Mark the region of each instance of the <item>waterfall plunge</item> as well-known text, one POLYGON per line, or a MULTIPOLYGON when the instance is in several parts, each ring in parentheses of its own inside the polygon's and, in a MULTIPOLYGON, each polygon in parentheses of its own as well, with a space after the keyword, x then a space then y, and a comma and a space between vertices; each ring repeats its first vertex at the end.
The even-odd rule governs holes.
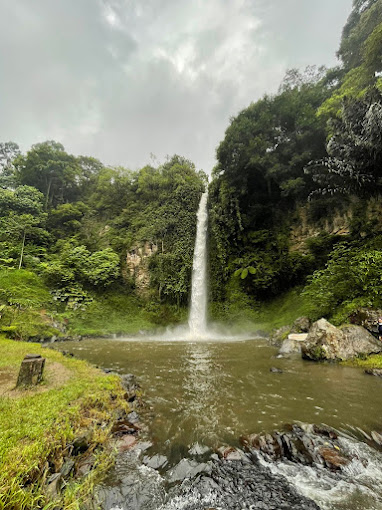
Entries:
POLYGON ((189 325, 190 335, 197 338, 205 337, 207 334, 207 239, 208 217, 207 204, 208 192, 202 194, 197 215, 197 229, 193 260, 192 279, 191 304, 189 318, 189 325))

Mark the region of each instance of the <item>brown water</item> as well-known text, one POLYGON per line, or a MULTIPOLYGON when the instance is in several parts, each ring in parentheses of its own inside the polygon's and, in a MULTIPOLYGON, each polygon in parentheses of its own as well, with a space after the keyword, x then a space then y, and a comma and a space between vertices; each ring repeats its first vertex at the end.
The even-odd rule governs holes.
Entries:
POLYGON ((331 364, 319 364, 303 361, 298 357, 287 359, 276 359, 277 350, 268 346, 266 341, 262 339, 238 342, 200 342, 132 341, 95 339, 74 343, 66 343, 65 348, 79 357, 105 368, 110 368, 120 373, 135 373, 145 391, 145 400, 152 409, 150 424, 158 449, 171 456, 197 442, 211 446, 216 446, 225 443, 236 445, 240 435, 255 432, 267 432, 293 421, 316 423, 322 422, 335 427, 350 430, 355 426, 368 431, 382 428, 382 379, 365 375, 362 370, 331 364), (282 374, 269 372, 272 366, 283 370, 282 374))
MULTIPOLYGON (((182 459, 191 456, 190 447, 196 443, 213 447, 225 444, 236 446, 242 434, 271 431, 291 422, 324 423, 351 433, 353 438, 341 437, 341 448, 354 458, 341 474, 331 473, 322 468, 298 465, 285 461, 267 464, 267 468, 276 476, 282 476, 302 495, 312 499, 324 510, 380 510, 382 506, 382 455, 355 437, 362 437, 357 428, 368 432, 382 429, 382 379, 365 375, 362 370, 331 364, 319 364, 303 361, 298 357, 276 359, 277 350, 269 346, 264 338, 242 341, 167 341, 162 339, 155 341, 89 339, 81 342, 65 343, 64 349, 101 367, 112 369, 121 374, 135 373, 145 393, 144 401, 149 405, 143 417, 149 425, 154 444, 148 455, 159 453, 167 456, 170 468, 182 459), (270 373, 271 366, 282 369, 284 373, 270 373)), ((166 477, 143 469, 139 463, 124 458, 119 460, 105 488, 112 501, 104 509, 133 510, 166 510, 214 507, 215 495, 213 490, 204 495, 203 504, 193 495, 182 496, 181 488, 166 489, 166 477)))

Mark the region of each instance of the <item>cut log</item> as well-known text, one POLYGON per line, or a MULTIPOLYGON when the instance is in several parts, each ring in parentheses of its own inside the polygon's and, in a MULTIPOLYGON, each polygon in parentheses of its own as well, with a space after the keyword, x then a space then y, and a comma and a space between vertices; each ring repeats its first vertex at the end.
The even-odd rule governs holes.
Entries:
POLYGON ((45 363, 45 358, 42 358, 41 355, 35 354, 27 354, 21 364, 20 370, 17 382, 17 387, 26 387, 33 386, 39 384, 42 380, 45 363))

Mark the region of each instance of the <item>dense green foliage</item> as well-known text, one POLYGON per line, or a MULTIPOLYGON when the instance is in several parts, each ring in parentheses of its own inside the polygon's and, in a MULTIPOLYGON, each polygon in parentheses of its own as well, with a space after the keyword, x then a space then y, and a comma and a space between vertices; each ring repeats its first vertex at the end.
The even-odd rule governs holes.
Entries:
POLYGON ((297 285, 308 285, 304 295, 312 301, 311 315, 331 315, 342 306, 347 309, 361 304, 380 305, 376 290, 379 285, 380 260, 377 255, 380 229, 379 207, 372 211, 368 202, 381 196, 382 174, 382 97, 381 92, 382 0, 354 0, 353 10, 344 29, 339 53, 342 65, 332 70, 310 67, 304 72, 289 70, 277 95, 264 97, 241 112, 231 122, 217 150, 217 162, 210 187, 210 244, 212 295, 215 300, 227 304, 240 292, 252 299, 252 307, 256 307, 256 301, 271 299, 297 285), (345 212, 353 218, 350 224, 351 234, 345 240, 329 227, 332 220, 345 212), (293 246, 290 229, 307 220, 314 237, 303 236, 298 246, 293 246))
POLYGON ((15 337, 24 338, 30 324, 29 336, 50 336, 53 330, 60 335, 53 325, 57 319, 68 325, 62 328, 67 333, 114 333, 131 332, 170 320, 177 320, 180 314, 172 306, 186 305, 188 301, 193 249, 196 227, 196 212, 201 194, 206 185, 206 176, 185 158, 174 156, 158 167, 147 166, 135 172, 122 168, 109 168, 93 158, 72 156, 57 142, 50 141, 32 146, 27 154, 21 154, 15 143, 0 144, 0 277, 5 286, 0 289, 0 305, 5 307, 0 322, 0 328, 15 337), (143 252, 141 263, 132 267, 127 264, 127 258, 143 252), (144 276, 144 288, 135 289, 138 273, 144 276), (35 299, 37 290, 45 288, 45 302, 35 299), (152 256, 145 259, 147 245, 151 248, 152 256), (137 291, 146 300, 140 304, 137 291), (21 290, 24 301, 16 301, 21 290), (109 316, 100 310, 101 301, 109 316), (49 312, 37 313, 46 307, 49 312), (117 313, 122 316, 119 320, 114 318, 117 313))
MULTIPOLYGON (((258 302, 272 300, 296 287, 307 285, 305 294, 315 304, 311 314, 330 314, 360 303, 378 304, 373 281, 377 276, 379 260, 376 254, 381 224, 378 218, 382 181, 382 0, 354 0, 353 10, 344 29, 338 55, 342 63, 334 69, 311 66, 304 71, 289 70, 276 95, 262 97, 232 119, 217 150, 217 161, 209 188, 210 232, 209 241, 212 317, 242 319, 243 315, 255 317, 258 302), (346 215, 348 223, 339 236, 335 224, 346 215), (341 283, 346 265, 352 273, 346 285, 341 283), (370 270, 369 276, 360 284, 366 261, 370 270)), ((157 168, 149 165, 135 172, 118 166, 110 169, 94 158, 69 155, 60 143, 49 141, 35 145, 24 155, 15 143, 0 143, 0 269, 8 283, 0 293, 0 304, 3 308, 0 328, 22 339, 28 330, 22 323, 34 324, 33 335, 49 334, 61 324, 57 334, 80 332, 90 334, 128 332, 182 319, 189 299, 193 249, 196 229, 195 215, 201 194, 207 183, 206 175, 185 158, 175 155, 157 168), (49 302, 36 302, 34 292, 21 303, 8 301, 18 294, 17 288, 31 288, 31 277, 37 279, 36 289, 44 288, 50 297, 49 302)))

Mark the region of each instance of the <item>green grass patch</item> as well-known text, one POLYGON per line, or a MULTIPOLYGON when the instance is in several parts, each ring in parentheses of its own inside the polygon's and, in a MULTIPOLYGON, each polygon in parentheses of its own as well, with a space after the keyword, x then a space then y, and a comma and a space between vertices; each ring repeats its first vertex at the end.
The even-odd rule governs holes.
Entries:
POLYGON ((268 331, 288 325, 292 325, 297 318, 304 316, 311 317, 311 309, 310 304, 306 298, 301 295, 301 288, 296 288, 266 303, 262 303, 259 307, 257 315, 257 325, 261 330, 268 331))
POLYGON ((360 368, 369 369, 382 369, 382 354, 378 354, 374 355, 371 355, 364 359, 360 358, 357 358, 350 360, 342 362, 341 364, 347 366, 352 366, 360 368))
POLYGON ((92 446, 97 453, 96 468, 82 481, 70 480, 62 498, 57 503, 70 510, 78 510, 87 498, 94 484, 112 460, 112 452, 106 446, 112 424, 118 412, 122 409, 128 410, 118 377, 105 375, 85 362, 64 357, 61 353, 48 349, 44 349, 38 344, 11 341, 0 337, 0 509, 7 508, 15 510, 34 509, 41 509, 50 503, 43 490, 44 480, 52 473, 60 469, 65 448, 82 430, 90 431, 92 446), (14 389, 18 369, 22 360, 27 353, 42 354, 46 359, 46 365, 44 381, 37 389, 23 390, 14 389), (100 427, 102 423, 107 425, 100 427))
POLYGON ((140 330, 147 330, 155 328, 155 324, 151 321, 143 303, 136 297, 126 294, 118 292, 105 292, 105 294, 94 296, 94 300, 83 310, 80 309, 69 314, 65 314, 68 318, 69 334, 75 334, 87 336, 96 336, 112 334, 132 334, 136 333, 140 330))

